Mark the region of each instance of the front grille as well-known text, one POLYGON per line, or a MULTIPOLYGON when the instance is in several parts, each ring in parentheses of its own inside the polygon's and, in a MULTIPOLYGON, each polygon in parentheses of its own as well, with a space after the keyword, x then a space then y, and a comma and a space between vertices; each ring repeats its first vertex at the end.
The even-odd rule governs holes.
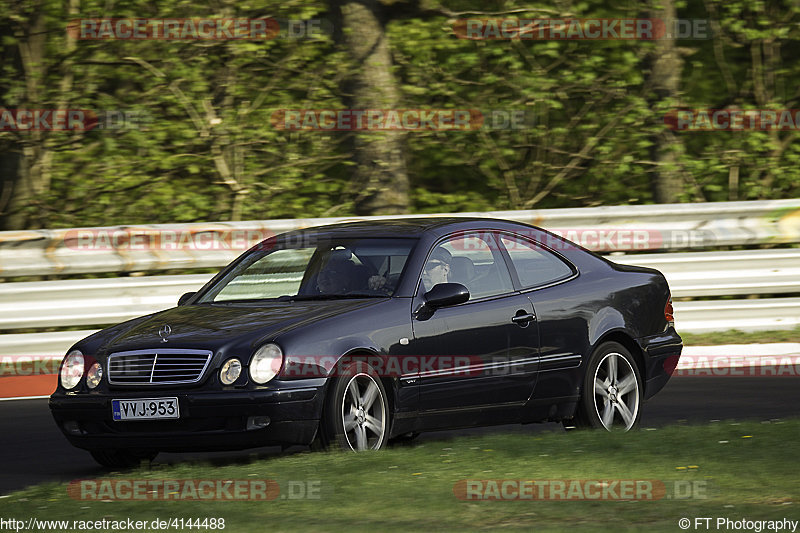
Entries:
POLYGON ((108 361, 109 383, 113 385, 159 385, 196 383, 202 378, 212 356, 212 352, 201 350, 169 349, 141 350, 115 353, 110 355, 108 361))

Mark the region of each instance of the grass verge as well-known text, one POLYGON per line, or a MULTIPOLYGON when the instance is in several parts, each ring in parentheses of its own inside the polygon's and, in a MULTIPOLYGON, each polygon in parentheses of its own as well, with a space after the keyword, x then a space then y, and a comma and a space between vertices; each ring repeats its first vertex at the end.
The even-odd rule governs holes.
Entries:
POLYGON ((146 501, 87 501, 71 499, 64 484, 45 484, 0 498, 0 517, 64 520, 145 520, 198 517, 225 518, 225 532, 276 531, 455 530, 618 531, 679 531, 678 519, 700 517, 758 520, 800 519, 800 486, 797 482, 799 419, 768 422, 717 422, 707 425, 641 429, 624 435, 593 432, 546 432, 529 435, 494 434, 428 442, 416 446, 359 454, 335 452, 287 455, 241 464, 185 463, 104 475, 110 479, 272 479, 281 485, 281 496, 271 501, 250 502, 146 501), (657 480, 667 485, 666 497, 650 501, 463 501, 454 496, 454 485, 461 480, 487 480, 492 479, 556 480, 657 480), (319 499, 285 499, 288 483, 318 483, 319 499), (693 491, 669 492, 680 485, 693 487, 693 491))
POLYGON ((800 342, 800 327, 794 329, 767 331, 745 332, 737 330, 732 330, 699 334, 681 333, 685 346, 717 345, 728 344, 744 344, 767 343, 790 342, 800 342))

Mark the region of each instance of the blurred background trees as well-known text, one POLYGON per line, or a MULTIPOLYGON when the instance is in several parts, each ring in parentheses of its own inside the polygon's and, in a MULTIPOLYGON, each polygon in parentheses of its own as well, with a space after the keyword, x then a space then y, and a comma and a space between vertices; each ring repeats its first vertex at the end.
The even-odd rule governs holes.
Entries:
POLYGON ((65 108, 121 111, 140 120, 140 126, 73 132, 0 132, 0 229, 175 222, 589 206, 605 204, 738 200, 800 196, 797 131, 675 133, 664 126, 664 115, 674 108, 800 108, 800 76, 797 3, 718 0, 623 2, 594 0, 545 4, 474 1, 331 0, 327 1, 218 0, 205 6, 189 1, 0 0, 0 107, 35 109, 65 108), (470 17, 571 18, 664 17, 711 20, 711 40, 526 41, 458 39, 453 32, 454 19, 470 17), (65 30, 70 19, 104 17, 174 18, 225 17, 322 20, 325 32, 309 38, 278 38, 265 41, 77 41, 65 30), (270 122, 275 109, 471 109, 524 112, 526 127, 511 129, 488 126, 476 131, 371 132, 282 131, 270 122))

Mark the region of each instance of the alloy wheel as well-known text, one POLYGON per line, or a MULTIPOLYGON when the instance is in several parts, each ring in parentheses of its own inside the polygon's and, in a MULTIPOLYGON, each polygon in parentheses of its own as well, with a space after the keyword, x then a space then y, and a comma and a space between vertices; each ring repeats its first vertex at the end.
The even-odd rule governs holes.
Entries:
POLYGON ((612 352, 605 355, 597 367, 594 374, 594 402, 595 410, 600 421, 607 430, 620 429, 627 431, 633 426, 636 420, 640 403, 640 393, 638 380, 635 372, 631 364, 621 353, 612 352))
POLYGON ((386 431, 386 404, 383 394, 374 377, 366 373, 358 373, 351 378, 345 387, 341 403, 341 413, 345 440, 352 450, 359 451, 370 449, 378 449, 382 446, 386 431))

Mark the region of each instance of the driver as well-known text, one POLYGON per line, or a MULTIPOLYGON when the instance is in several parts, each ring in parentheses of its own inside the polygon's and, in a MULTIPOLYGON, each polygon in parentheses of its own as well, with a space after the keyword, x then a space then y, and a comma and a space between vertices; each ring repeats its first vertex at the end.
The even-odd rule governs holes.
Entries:
POLYGON ((448 282, 451 265, 452 256, 450 252, 439 245, 432 253, 425 264, 422 275, 423 288, 425 292, 431 290, 436 284, 448 282))

